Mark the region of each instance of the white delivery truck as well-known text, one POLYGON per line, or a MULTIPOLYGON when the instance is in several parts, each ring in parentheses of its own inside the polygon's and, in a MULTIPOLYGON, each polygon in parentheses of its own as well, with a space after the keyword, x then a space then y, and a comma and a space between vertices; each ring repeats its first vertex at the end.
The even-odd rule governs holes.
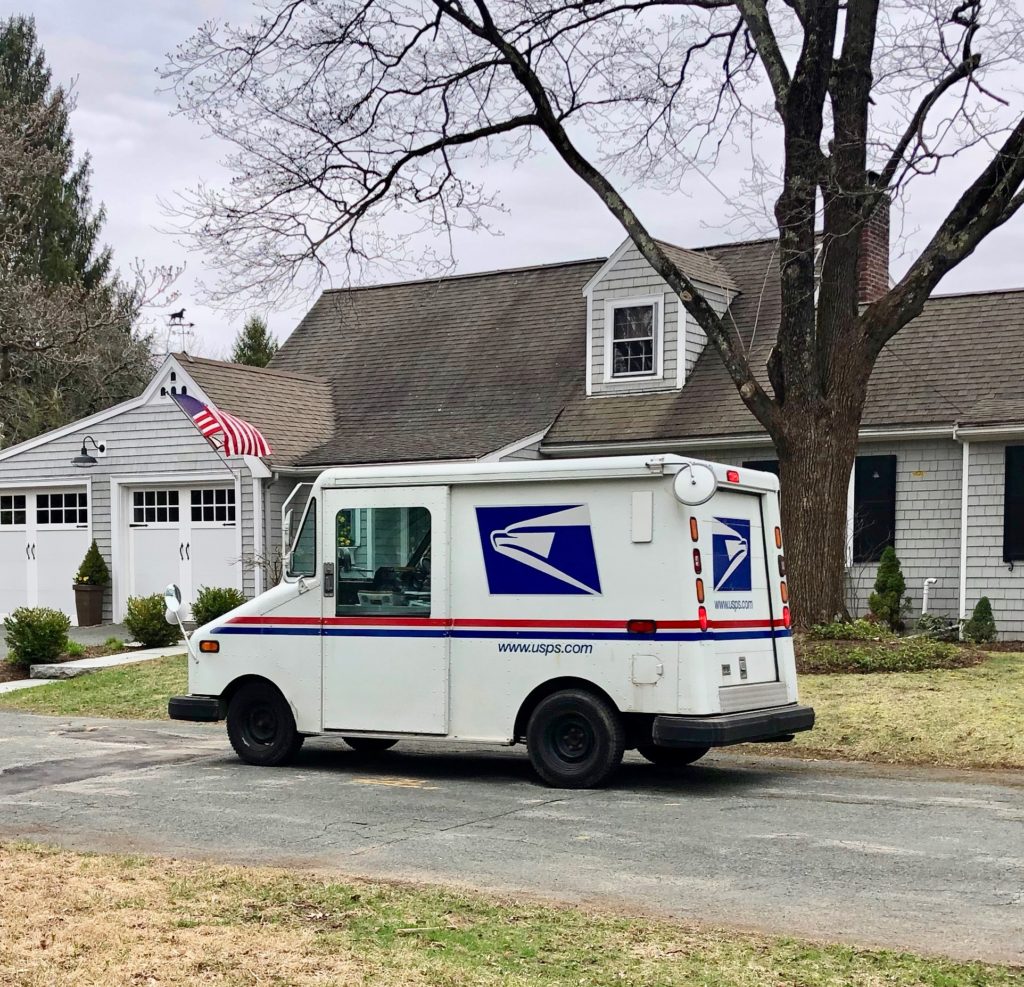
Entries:
POLYGON ((169 700, 172 719, 226 721, 231 743, 242 760, 259 765, 280 765, 293 758, 307 735, 338 735, 356 750, 379 751, 407 738, 526 744, 531 763, 544 782, 561 787, 597 786, 616 768, 627 748, 660 765, 689 765, 713 747, 752 741, 785 740, 813 726, 814 710, 798 703, 776 476, 668 455, 552 461, 425 465, 327 469, 315 482, 296 525, 283 582, 192 634, 188 695, 169 700))

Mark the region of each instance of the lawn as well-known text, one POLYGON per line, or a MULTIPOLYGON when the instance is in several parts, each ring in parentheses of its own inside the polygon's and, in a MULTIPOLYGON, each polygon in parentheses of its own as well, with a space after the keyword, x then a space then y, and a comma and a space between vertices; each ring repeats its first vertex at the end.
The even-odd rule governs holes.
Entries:
POLYGON ((1024 984, 1022 970, 715 930, 486 896, 476 893, 359 882, 341 883, 302 873, 148 859, 78 854, 26 845, 0 844, 4 921, 0 926, 0 979, 6 987, 120 987, 124 984, 325 986, 330 985, 598 985, 693 985, 697 987, 848 987, 998 987, 1024 984))
POLYGON ((187 657, 182 655, 99 670, 85 675, 44 686, 0 695, 0 709, 14 709, 37 713, 70 716, 96 716, 126 718, 167 718, 167 699, 173 695, 187 693, 187 657))
MULTIPOLYGON (((814 730, 785 745, 750 745, 739 750, 758 754, 775 753, 791 756, 852 759, 909 764, 931 764, 962 767, 1024 768, 1024 655, 1000 653, 973 667, 903 673, 805 675, 800 677, 801 701, 816 707, 818 721, 814 730)), ((187 692, 187 660, 184 655, 97 672, 37 689, 0 696, 0 707, 47 714, 166 719, 167 698, 187 692)))

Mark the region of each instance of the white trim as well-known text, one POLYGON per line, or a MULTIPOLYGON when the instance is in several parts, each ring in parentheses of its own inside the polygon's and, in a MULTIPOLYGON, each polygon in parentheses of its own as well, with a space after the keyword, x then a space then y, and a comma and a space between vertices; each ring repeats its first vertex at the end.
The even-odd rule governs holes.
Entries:
POLYGON ((729 437, 648 441, 606 442, 554 445, 544 445, 541 450, 546 456, 575 458, 580 456, 654 453, 667 452, 683 449, 727 448, 757 446, 774 446, 768 435, 742 437, 729 437))
POLYGON ((978 440, 986 439, 991 440, 1006 440, 1024 437, 1024 425, 1004 425, 1000 426, 962 426, 954 429, 955 437, 978 440))
POLYGON ((272 472, 268 466, 258 457, 245 455, 241 457, 244 464, 253 478, 264 479, 268 479, 272 477, 272 472))
MULTIPOLYGON (((261 479, 254 476, 252 480, 252 492, 253 514, 252 520, 253 532, 253 556, 254 594, 258 596, 264 591, 264 570, 259 560, 263 554, 265 537, 264 526, 264 513, 263 492, 264 486, 261 479)), ((244 512, 240 510, 238 514, 240 526, 244 528, 244 512)), ((244 566, 243 568, 243 590, 244 588, 244 566)))
POLYGON ((84 474, 78 479, 35 479, 7 480, 0 476, 0 490, 12 489, 37 488, 44 491, 49 488, 76 487, 86 486, 91 488, 91 476, 84 474))
POLYGON ((593 392, 593 291, 585 291, 586 303, 586 317, 585 374, 585 395, 590 396, 593 392))
POLYGON ((853 565, 854 534, 855 520, 855 476, 856 460, 855 456, 848 483, 846 514, 846 565, 849 570, 853 565))
POLYGON ((548 426, 543 429, 524 438, 518 440, 490 453, 480 457, 478 461, 485 462, 489 462, 498 461, 509 455, 541 441, 551 426, 548 426))
POLYGON ((663 379, 664 373, 664 293, 657 295, 647 295, 610 299, 605 300, 604 327, 604 384, 614 384, 663 379), (614 315, 615 309, 651 306, 655 312, 652 329, 653 361, 653 370, 649 372, 615 376, 612 371, 614 315))
POLYGON ((968 537, 969 529, 969 476, 970 442, 965 440, 963 444, 962 469, 960 544, 959 601, 959 616, 962 630, 962 623, 966 618, 967 594, 968 537))
POLYGON ((676 297, 677 315, 677 349, 676 388, 681 390, 685 382, 686 348, 688 325, 688 312, 682 302, 676 297))
POLYGON ((618 246, 599 269, 584 286, 581 293, 585 296, 604 278, 621 259, 633 243, 632 239, 627 236, 625 240, 618 246))

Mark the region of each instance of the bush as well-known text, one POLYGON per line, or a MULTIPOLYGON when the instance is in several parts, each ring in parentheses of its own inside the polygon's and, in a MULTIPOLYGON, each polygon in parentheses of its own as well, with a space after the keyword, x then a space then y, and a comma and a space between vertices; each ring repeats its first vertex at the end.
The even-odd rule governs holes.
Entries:
POLYGON ((853 621, 834 621, 830 623, 812 627, 805 634, 810 638, 816 640, 840 640, 865 641, 890 639, 894 637, 893 632, 885 625, 861 618, 853 621))
POLYGON ((66 650, 68 643, 67 635, 70 628, 70 619, 65 613, 47 608, 23 608, 17 609, 4 620, 8 650, 8 661, 17 666, 26 668, 31 664, 52 662, 66 650))
POLYGON ((176 643, 181 639, 178 627, 167 623, 165 619, 165 604, 163 595, 155 594, 147 597, 129 597, 125 623, 136 641, 147 647, 166 647, 176 643))
POLYGON ((952 642, 958 640, 958 625, 957 621, 933 613, 925 613, 918 618, 914 626, 915 633, 929 637, 935 640, 952 642))
POLYGON ((244 594, 235 588, 219 587, 201 587, 192 608, 193 618, 197 626, 205 625, 239 606, 246 601, 244 594))
POLYGON ((74 578, 74 583, 98 586, 104 586, 111 581, 108 568, 97 546, 97 542, 93 540, 74 578))
POLYGON ((981 597, 975 606, 970 619, 963 626, 963 636, 965 640, 975 643, 982 643, 995 641, 997 630, 990 601, 987 597, 981 597))
POLYGON ((984 658, 980 653, 926 637, 892 638, 884 641, 871 643, 816 642, 806 640, 798 647, 797 666, 800 673, 858 673, 915 672, 936 669, 963 667, 979 663, 984 658))
POLYGON ((889 546, 883 551, 873 591, 868 600, 871 612, 892 630, 898 632, 904 628, 903 616, 910 608, 910 601, 905 595, 906 585, 897 556, 893 547, 889 546))

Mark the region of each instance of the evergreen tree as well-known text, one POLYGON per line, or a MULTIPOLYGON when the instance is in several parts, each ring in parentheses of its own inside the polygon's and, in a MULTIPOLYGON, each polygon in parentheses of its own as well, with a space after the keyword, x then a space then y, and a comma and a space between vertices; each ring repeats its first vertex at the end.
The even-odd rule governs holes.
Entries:
POLYGON ((997 630, 990 601, 987 597, 983 596, 978 601, 973 610, 971 618, 964 624, 963 635, 965 640, 975 643, 982 643, 995 641, 997 630))
POLYGON ((909 608, 909 599, 905 597, 906 584, 898 558, 893 547, 888 545, 884 551, 880 561, 873 592, 869 598, 869 606, 872 613, 895 631, 901 631, 904 625, 903 616, 909 608))
POLYGON ((266 367, 275 354, 279 345, 275 337, 270 333, 265 319, 256 315, 249 317, 236 337, 231 355, 231 362, 257 367, 266 367))

